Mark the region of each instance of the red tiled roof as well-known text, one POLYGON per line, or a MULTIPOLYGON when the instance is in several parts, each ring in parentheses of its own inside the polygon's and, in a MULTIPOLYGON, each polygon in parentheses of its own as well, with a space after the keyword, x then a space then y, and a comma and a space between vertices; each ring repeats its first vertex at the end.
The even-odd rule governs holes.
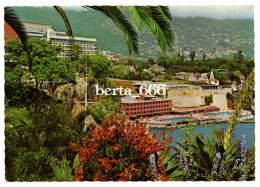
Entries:
POLYGON ((111 56, 110 59, 118 59, 118 56, 111 56))

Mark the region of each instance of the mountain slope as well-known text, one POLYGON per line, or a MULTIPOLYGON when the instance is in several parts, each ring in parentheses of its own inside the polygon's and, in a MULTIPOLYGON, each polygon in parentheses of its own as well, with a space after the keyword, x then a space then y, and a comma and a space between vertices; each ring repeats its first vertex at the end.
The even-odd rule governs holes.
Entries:
MULTIPOLYGON (((254 52, 254 24, 253 20, 233 20, 229 19, 225 20, 220 20, 196 17, 194 18, 189 17, 187 18, 173 18, 173 22, 174 30, 177 34, 177 43, 176 48, 180 50, 184 49, 186 55, 187 57, 190 50, 195 50, 198 58, 205 52, 208 57, 216 55, 221 56, 229 56, 239 49, 242 49, 247 58, 253 58, 254 52)), ((75 36, 94 37, 99 41, 97 45, 99 50, 109 50, 127 57, 127 47, 123 36, 113 22, 104 15, 92 9, 84 11, 66 10, 68 16, 75 36)), ((50 7, 14 7, 21 20, 46 23, 52 24, 55 30, 66 31, 66 29, 62 20, 56 11, 50 7)), ((156 58, 161 55, 160 50, 152 36, 147 30, 143 30, 140 34, 140 57, 152 58, 156 58)))

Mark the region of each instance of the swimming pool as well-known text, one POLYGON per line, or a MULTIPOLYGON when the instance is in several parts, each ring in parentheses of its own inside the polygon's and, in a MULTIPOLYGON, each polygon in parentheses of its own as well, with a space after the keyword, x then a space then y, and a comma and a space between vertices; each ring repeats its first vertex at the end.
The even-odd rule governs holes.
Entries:
POLYGON ((188 117, 177 117, 179 118, 174 118, 163 120, 164 121, 180 121, 192 119, 188 117))
POLYGON ((229 112, 221 112, 219 113, 207 113, 203 115, 210 116, 227 116, 233 114, 229 112))

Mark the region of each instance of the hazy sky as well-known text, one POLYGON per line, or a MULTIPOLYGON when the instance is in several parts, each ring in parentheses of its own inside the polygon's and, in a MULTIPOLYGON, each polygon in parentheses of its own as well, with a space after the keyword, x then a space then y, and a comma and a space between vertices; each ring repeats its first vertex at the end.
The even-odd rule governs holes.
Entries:
MULTIPOLYGON (((194 17, 198 16, 201 17, 206 17, 220 19, 232 18, 239 19, 243 19, 248 18, 253 19, 254 17, 254 7, 252 6, 246 6, 242 5, 240 6, 170 6, 171 11, 173 16, 178 17, 185 17, 189 16, 194 17)), ((86 10, 86 9, 79 7, 71 6, 73 7, 64 7, 65 9, 82 10, 86 10)))
POLYGON ((176 17, 185 17, 189 16, 194 17, 196 16, 214 18, 218 19, 233 18, 242 19, 249 18, 253 19, 254 15, 254 7, 252 6, 171 6, 170 8, 172 12, 172 15, 176 17))

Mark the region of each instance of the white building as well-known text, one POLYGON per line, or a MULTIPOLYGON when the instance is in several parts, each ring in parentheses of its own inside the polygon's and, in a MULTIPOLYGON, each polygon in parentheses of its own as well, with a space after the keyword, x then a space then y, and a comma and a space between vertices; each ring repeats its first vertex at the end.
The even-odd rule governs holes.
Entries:
POLYGON ((190 81, 198 81, 197 77, 192 73, 191 74, 188 79, 190 81))
MULTIPOLYGON (((53 30, 51 24, 42 23, 30 22, 22 21, 22 22, 25 27, 26 33, 31 36, 37 38, 43 39, 49 41, 53 44, 61 46, 61 47, 64 50, 57 56, 63 58, 68 58, 70 48, 71 44, 71 40, 69 36, 64 32, 56 31, 53 30)), ((73 42, 80 45, 82 49, 83 53, 92 55, 97 53, 97 49, 96 45, 97 41, 96 38, 77 37, 73 37, 73 42)))
POLYGON ((52 25, 51 24, 43 23, 29 22, 25 21, 21 21, 23 24, 25 28, 27 34, 33 37, 37 38, 46 39, 46 34, 48 29, 52 29, 52 25))
POLYGON ((110 60, 114 61, 118 61, 118 59, 119 61, 118 56, 115 55, 114 52, 108 51, 102 51, 99 53, 105 56, 110 60))
POLYGON ((204 81, 208 81, 208 78, 207 73, 202 73, 200 78, 198 79, 204 81))
POLYGON ((130 72, 135 72, 135 69, 133 65, 128 66, 126 67, 128 68, 130 72))
POLYGON ((151 71, 155 72, 159 73, 158 72, 162 73, 164 71, 164 67, 159 66, 156 64, 152 66, 148 69, 151 71))
POLYGON ((102 51, 99 53, 105 56, 109 59, 110 59, 110 57, 114 56, 114 53, 110 51, 102 51))
POLYGON ((210 76, 210 77, 207 82, 209 83, 207 84, 215 85, 219 85, 219 80, 218 80, 214 78, 214 74, 212 70, 210 76))

